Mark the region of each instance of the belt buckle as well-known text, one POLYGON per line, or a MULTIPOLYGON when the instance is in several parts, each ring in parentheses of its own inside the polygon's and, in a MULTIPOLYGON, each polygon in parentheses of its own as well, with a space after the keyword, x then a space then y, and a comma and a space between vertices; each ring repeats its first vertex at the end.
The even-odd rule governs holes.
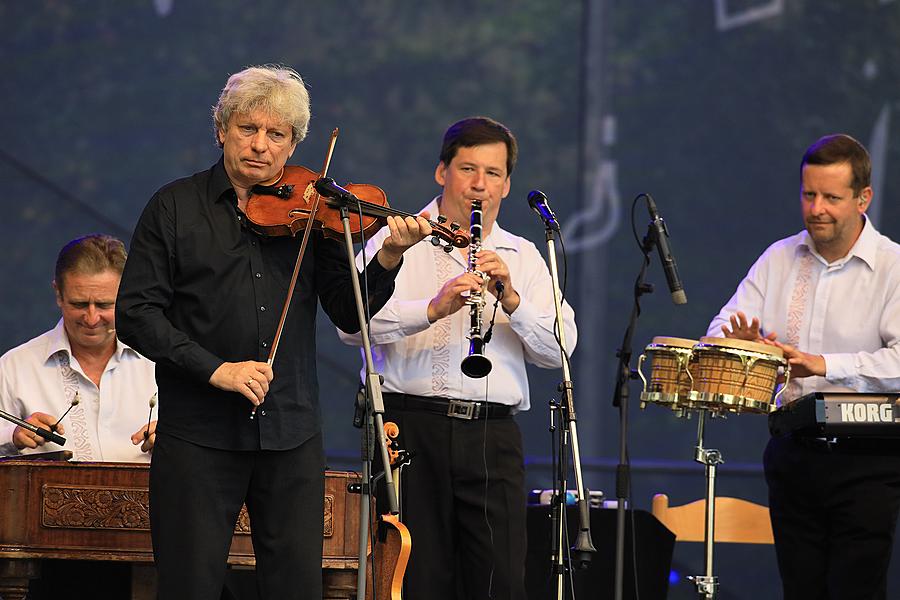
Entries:
POLYGON ((447 417, 456 418, 467 420, 477 419, 480 412, 480 405, 476 402, 451 399, 448 404, 447 417))

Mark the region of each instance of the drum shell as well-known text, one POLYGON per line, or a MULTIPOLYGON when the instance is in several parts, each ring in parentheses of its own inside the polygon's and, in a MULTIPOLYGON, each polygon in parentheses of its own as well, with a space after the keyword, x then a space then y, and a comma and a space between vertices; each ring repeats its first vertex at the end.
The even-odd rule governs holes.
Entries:
POLYGON ((693 349, 696 360, 696 366, 693 372, 698 401, 707 408, 740 412, 768 413, 775 409, 772 399, 775 391, 780 368, 786 365, 779 349, 762 344, 740 340, 727 340, 720 338, 703 338, 693 349))
POLYGON ((641 397, 642 401, 663 405, 675 409, 692 407, 693 385, 692 374, 695 364, 692 347, 697 341, 678 338, 658 338, 645 348, 645 357, 649 357, 651 363, 650 374, 641 397))

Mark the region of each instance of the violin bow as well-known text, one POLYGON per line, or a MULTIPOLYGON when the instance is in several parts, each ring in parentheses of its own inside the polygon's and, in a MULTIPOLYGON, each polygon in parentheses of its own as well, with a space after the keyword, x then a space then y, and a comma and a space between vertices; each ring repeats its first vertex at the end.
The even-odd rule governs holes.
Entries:
MULTIPOLYGON (((312 181, 304 192, 304 198, 308 200, 312 197, 312 204, 303 235, 284 304, 281 313, 267 361, 268 366, 273 366, 276 355, 299 274, 302 262, 320 202, 321 196, 316 192, 312 181)), ((335 128, 332 132, 328 149, 319 178, 326 177, 340 129, 335 128)), ((255 418, 257 406, 253 406, 250 416, 251 420, 255 418)))

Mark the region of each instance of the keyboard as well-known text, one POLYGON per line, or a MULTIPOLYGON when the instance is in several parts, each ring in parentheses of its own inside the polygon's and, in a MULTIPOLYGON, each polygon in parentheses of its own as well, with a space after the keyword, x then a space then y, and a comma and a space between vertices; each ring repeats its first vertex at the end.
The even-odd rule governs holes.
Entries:
POLYGON ((880 393, 828 392, 816 392, 802 397, 774 411, 769 417, 769 429, 775 436, 790 433, 814 437, 836 438, 847 437, 900 438, 900 392, 880 393))

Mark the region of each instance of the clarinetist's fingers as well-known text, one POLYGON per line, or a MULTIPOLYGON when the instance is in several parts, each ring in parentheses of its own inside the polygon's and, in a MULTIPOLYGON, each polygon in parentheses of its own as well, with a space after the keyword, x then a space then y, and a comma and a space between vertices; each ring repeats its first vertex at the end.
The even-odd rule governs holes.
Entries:
POLYGON ((492 282, 490 289, 495 294, 496 282, 501 282, 506 290, 511 288, 511 284, 509 268, 503 260, 495 252, 488 250, 483 250, 478 253, 476 264, 479 270, 483 272, 489 276, 492 282))
POLYGON ((466 301, 470 293, 479 291, 482 285, 480 277, 470 272, 465 272, 445 283, 428 305, 428 318, 431 323, 456 312, 466 305, 466 301))

